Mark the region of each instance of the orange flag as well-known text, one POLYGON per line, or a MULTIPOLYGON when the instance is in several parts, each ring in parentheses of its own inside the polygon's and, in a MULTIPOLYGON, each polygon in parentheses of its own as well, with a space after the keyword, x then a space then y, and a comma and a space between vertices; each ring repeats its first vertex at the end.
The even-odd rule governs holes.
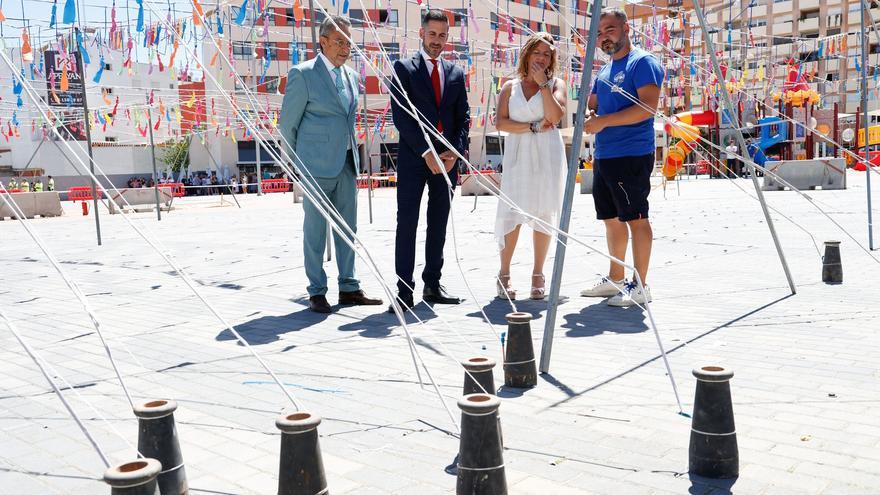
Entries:
POLYGON ((195 26, 201 25, 201 19, 204 15, 202 7, 197 0, 192 0, 194 8, 193 9, 193 21, 195 26))
POLYGON ((34 58, 33 53, 28 34, 24 29, 21 36, 22 40, 21 56, 24 62, 33 62, 34 58))
POLYGON ((295 0, 293 5, 295 22, 299 23, 303 20, 304 14, 302 6, 300 0, 295 0))
POLYGON ((69 87, 68 68, 66 63, 62 67, 62 73, 60 83, 60 89, 65 92, 68 91, 69 87))

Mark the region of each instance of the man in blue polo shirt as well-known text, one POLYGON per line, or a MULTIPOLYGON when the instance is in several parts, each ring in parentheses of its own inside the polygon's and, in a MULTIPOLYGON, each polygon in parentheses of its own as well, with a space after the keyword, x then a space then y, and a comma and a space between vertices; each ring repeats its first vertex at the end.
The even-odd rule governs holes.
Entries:
POLYGON ((599 19, 598 46, 613 59, 599 70, 588 101, 590 113, 585 122, 584 131, 596 135, 593 169, 593 196, 598 219, 604 220, 609 253, 620 261, 625 259, 630 232, 635 268, 644 285, 644 291, 633 281, 626 281, 623 267, 611 261, 608 275, 580 295, 587 297, 610 297, 608 305, 626 307, 651 301, 651 296, 647 284, 647 272, 651 253, 653 234, 648 218, 650 185, 655 150, 653 118, 658 106, 664 71, 659 61, 651 54, 631 45, 626 13, 618 8, 609 8, 602 11, 599 19))

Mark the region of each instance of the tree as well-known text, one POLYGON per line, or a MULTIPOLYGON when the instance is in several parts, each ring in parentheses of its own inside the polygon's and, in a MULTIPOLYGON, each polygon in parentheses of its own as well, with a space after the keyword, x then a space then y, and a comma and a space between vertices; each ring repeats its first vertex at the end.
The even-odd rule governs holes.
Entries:
POLYGON ((189 158, 189 139, 181 139, 179 140, 172 140, 164 144, 164 149, 160 159, 164 163, 174 172, 180 172, 183 167, 188 166, 189 158))

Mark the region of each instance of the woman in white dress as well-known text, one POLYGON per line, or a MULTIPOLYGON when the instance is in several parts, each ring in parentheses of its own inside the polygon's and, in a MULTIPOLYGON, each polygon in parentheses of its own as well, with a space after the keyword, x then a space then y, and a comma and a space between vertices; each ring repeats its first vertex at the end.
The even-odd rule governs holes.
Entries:
POLYGON ((531 283, 530 299, 543 299, 545 294, 544 264, 553 235, 547 225, 557 226, 564 188, 566 166, 563 140, 557 125, 563 116, 566 106, 566 89, 563 81, 554 77, 557 61, 557 53, 553 38, 548 32, 534 33, 523 46, 517 69, 517 77, 505 83, 501 91, 497 108, 497 129, 509 133, 506 139, 503 159, 504 169, 501 186, 502 197, 509 201, 499 198, 495 228, 495 234, 500 250, 500 269, 496 283, 498 297, 515 299, 516 293, 511 284, 510 266, 521 227, 524 223, 533 229, 534 261, 531 283))

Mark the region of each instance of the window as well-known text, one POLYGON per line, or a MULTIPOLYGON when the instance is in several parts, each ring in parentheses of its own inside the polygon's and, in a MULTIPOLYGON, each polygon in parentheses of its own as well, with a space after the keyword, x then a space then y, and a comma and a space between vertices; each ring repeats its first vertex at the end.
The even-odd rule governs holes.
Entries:
POLYGON ((247 42, 241 42, 233 41, 233 59, 245 60, 253 58, 254 54, 254 44, 247 42))
POLYGON ((263 59, 270 58, 273 60, 278 60, 277 47, 272 41, 267 43, 261 43, 260 47, 263 51, 263 59))
MULTIPOLYGON (((294 53, 297 53, 297 61, 302 61, 309 57, 309 47, 307 42, 291 42, 288 49, 289 51, 291 61, 294 60, 294 53)), ((355 55, 352 51, 352 56, 356 56, 355 55)))
POLYGON ((383 42, 382 47, 387 54, 388 58, 393 61, 399 60, 400 56, 400 44, 396 42, 383 42))
POLYGON ((486 134, 486 155, 502 155, 501 144, 503 137, 499 136, 493 136, 486 134))
POLYGON ((269 78, 267 77, 265 81, 265 93, 274 93, 278 91, 280 77, 273 77, 269 78))
POLYGON ((453 26, 468 26, 468 14, 467 9, 451 9, 454 15, 454 19, 453 26))
POLYGON ((805 11, 801 11, 800 20, 805 20, 813 18, 818 18, 819 16, 819 9, 812 9, 814 10, 805 11))
POLYGON ((818 59, 818 52, 816 51, 812 51, 805 53, 801 53, 800 60, 803 62, 810 62, 817 61, 818 59))
POLYGON ((364 11, 360 9, 349 9, 349 19, 352 24, 352 27, 362 27, 364 23, 365 16, 364 15, 364 11))
POLYGON ((113 93, 113 88, 111 87, 107 88, 102 88, 102 92, 107 95, 112 95, 113 93))
POLYGON ((117 137, 111 136, 105 136, 105 142, 117 142, 117 137))
POLYGON ((391 9, 390 11, 386 9, 381 9, 383 10, 379 10, 379 22, 386 25, 391 26, 398 26, 398 9, 391 9))
MULTIPOLYGON (((240 8, 237 6, 232 6, 230 11, 231 17, 234 21, 237 19, 240 13, 240 8)), ((253 20, 253 11, 247 8, 245 17, 244 24, 250 24, 253 20)))

